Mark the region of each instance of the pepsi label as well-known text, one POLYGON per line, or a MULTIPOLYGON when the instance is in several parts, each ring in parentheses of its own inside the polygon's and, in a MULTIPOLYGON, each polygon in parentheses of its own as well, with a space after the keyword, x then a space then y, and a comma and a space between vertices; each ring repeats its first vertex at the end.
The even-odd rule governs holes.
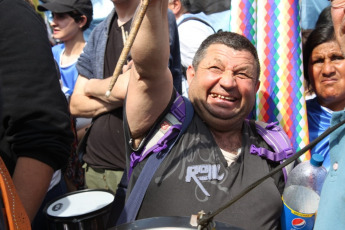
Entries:
POLYGON ((306 214, 298 212, 293 210, 289 207, 286 204, 283 199, 283 202, 284 206, 281 218, 281 222, 282 230, 312 230, 315 222, 315 213, 311 214, 306 214))

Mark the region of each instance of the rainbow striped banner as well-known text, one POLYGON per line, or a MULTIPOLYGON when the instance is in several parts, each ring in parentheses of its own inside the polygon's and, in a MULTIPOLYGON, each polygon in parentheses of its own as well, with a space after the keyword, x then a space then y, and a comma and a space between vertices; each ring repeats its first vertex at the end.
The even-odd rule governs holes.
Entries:
POLYGON ((255 46, 257 43, 257 0, 232 0, 231 3, 231 12, 230 27, 230 31, 245 35, 255 46))
POLYGON ((302 57, 302 49, 299 0, 232 0, 231 9, 230 31, 239 33, 244 35, 256 45, 262 69, 260 78, 261 84, 257 95, 256 112, 256 119, 267 122, 278 121, 288 135, 292 143, 297 151, 309 143, 309 139, 305 99, 302 57))

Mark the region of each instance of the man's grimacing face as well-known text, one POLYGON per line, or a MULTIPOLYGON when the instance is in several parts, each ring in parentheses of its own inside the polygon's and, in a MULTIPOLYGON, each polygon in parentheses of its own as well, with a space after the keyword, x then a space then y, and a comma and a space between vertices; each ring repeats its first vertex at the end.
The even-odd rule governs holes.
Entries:
POLYGON ((255 96, 259 86, 258 76, 255 59, 251 53, 245 50, 239 51, 222 44, 212 44, 207 49, 205 56, 200 62, 196 70, 194 69, 188 70, 190 79, 189 96, 195 107, 198 113, 206 123, 213 128, 225 131, 230 125, 243 120, 249 114, 253 107, 255 102, 255 96))

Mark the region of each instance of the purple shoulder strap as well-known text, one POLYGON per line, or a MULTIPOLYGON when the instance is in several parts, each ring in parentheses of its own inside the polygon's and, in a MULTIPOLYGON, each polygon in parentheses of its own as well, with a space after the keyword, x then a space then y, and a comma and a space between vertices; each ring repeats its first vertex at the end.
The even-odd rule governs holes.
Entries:
MULTIPOLYGON (((296 150, 292 146, 290 140, 285 132, 281 127, 277 125, 278 122, 267 123, 259 121, 255 121, 256 129, 258 133, 273 150, 271 151, 267 149, 262 147, 258 147, 252 144, 250 148, 250 153, 268 159, 272 161, 282 163, 286 159, 294 155, 296 150)), ((287 179, 287 175, 293 167, 293 163, 283 169, 285 180, 287 179)))
POLYGON ((176 137, 179 133, 181 129, 183 121, 185 120, 186 111, 183 97, 176 92, 176 98, 173 103, 169 111, 162 120, 159 125, 157 130, 153 134, 150 138, 149 142, 146 145, 141 151, 136 152, 132 152, 130 156, 130 168, 128 174, 128 178, 130 178, 133 169, 137 164, 145 159, 154 153, 158 153, 167 148, 168 146, 168 142, 176 137))

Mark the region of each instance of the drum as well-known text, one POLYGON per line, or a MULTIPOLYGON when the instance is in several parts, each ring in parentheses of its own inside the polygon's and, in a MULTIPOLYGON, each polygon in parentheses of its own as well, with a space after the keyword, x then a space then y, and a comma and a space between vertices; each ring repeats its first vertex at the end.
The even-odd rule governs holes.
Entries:
POLYGON ((48 219, 48 229, 53 230, 101 230, 106 229, 106 226, 111 206, 115 196, 110 191, 98 189, 87 189, 69 193, 55 199, 47 204, 44 209, 44 212, 48 219))
MULTIPOLYGON (((174 216, 170 217, 154 217, 145 219, 137 220, 133 222, 113 227, 108 230, 130 230, 143 229, 150 230, 148 229, 157 230, 173 230, 171 229, 180 230, 185 230, 198 229, 197 227, 193 227, 190 225, 190 221, 191 217, 183 217, 174 216)), ((212 224, 210 224, 209 229, 226 230, 242 230, 224 223, 218 222, 212 222, 212 224)))

